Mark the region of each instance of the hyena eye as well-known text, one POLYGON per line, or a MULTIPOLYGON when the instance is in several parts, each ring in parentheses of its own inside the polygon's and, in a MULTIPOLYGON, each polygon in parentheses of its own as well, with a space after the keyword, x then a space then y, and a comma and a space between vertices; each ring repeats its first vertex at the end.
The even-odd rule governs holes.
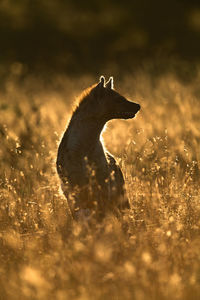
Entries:
POLYGON ((115 103, 119 103, 119 104, 125 101, 126 99, 123 97, 119 95, 116 95, 115 99, 115 103))

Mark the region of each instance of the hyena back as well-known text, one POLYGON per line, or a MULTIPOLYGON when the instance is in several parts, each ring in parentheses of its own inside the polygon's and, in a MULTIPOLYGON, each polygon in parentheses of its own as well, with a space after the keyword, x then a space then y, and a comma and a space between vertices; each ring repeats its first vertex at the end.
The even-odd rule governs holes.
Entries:
POLYGON ((77 218, 83 211, 90 216, 93 212, 99 216, 103 216, 109 211, 118 213, 129 208, 129 203, 125 192, 123 175, 113 156, 106 150, 100 140, 101 132, 106 122, 112 119, 127 119, 134 118, 135 114, 139 111, 140 105, 129 101, 118 93, 113 88, 113 80, 112 76, 106 84, 103 75, 98 84, 94 85, 85 91, 78 106, 72 115, 71 119, 59 145, 57 159, 57 171, 61 180, 61 185, 64 193, 68 201, 69 207, 74 218, 77 218))

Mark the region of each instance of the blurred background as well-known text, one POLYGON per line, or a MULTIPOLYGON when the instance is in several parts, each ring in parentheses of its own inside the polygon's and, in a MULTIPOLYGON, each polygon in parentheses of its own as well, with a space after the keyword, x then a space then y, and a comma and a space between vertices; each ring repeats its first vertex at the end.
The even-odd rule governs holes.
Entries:
POLYGON ((200 60, 200 6, 199 1, 173 0, 164 1, 154 0, 149 1, 145 0, 125 0, 121 1, 115 0, 103 0, 99 1, 89 0, 85 1, 77 0, 22 0, 18 1, 12 0, 0 0, 0 76, 3 80, 10 71, 21 79, 28 74, 39 75, 48 80, 52 75, 61 73, 69 76, 76 77, 82 74, 96 76, 105 72, 113 75, 122 76, 128 73, 132 74, 138 70, 144 70, 155 76, 169 71, 175 73, 183 82, 191 81, 196 74, 196 70, 200 60))
POLYGON ((200 1, 184 0, 85 0, 0 0, 0 211, 0 300, 55 299, 61 300, 66 299, 74 300, 89 299, 147 300, 151 299, 168 300, 196 300, 200 298, 200 111, 200 1), (124 96, 141 104, 141 109, 134 120, 112 120, 103 134, 105 146, 116 158, 123 172, 131 208, 126 217, 117 219, 109 214, 105 221, 90 227, 87 222, 80 224, 71 220, 66 201, 59 189, 60 185, 55 166, 58 144, 74 107, 74 100, 81 91, 97 81, 102 73, 107 79, 113 74, 116 89, 124 96))

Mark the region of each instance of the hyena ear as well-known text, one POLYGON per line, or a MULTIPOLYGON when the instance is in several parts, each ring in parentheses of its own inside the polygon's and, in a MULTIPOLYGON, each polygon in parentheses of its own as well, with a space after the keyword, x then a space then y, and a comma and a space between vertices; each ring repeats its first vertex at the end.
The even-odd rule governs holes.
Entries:
POLYGON ((115 88, 114 87, 113 81, 113 77, 110 77, 108 82, 106 84, 106 88, 111 89, 115 88))
POLYGON ((101 76, 98 84, 96 85, 99 87, 105 87, 105 77, 103 76, 101 76))
POLYGON ((99 98, 100 96, 101 98, 103 91, 104 93, 105 81, 105 77, 103 76, 101 76, 98 84, 94 86, 94 87, 91 92, 92 92, 92 93, 94 96, 99 98))

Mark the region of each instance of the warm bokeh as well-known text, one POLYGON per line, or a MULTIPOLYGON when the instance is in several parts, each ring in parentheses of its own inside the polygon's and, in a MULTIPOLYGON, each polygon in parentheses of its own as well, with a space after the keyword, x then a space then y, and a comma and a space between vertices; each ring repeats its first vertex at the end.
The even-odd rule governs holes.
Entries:
POLYGON ((151 0, 96 1, 92 0, 0 0, 0 193, 0 300, 55 300, 200 300, 200 7, 199 0, 151 0), (109 215, 103 222, 92 226, 74 222, 69 215, 66 200, 61 193, 55 167, 56 154, 59 141, 74 107, 74 101, 84 89, 98 81, 100 75, 113 76, 115 88, 123 95, 141 104, 141 110, 133 120, 115 120, 109 123, 103 134, 105 146, 117 159, 123 171, 128 195, 131 202, 131 210, 122 220, 109 215))
POLYGON ((0 94, 1 112, 0 128, 1 142, 0 157, 1 161, 0 178, 0 234, 1 252, 0 261, 1 283, 1 299, 161 299, 198 299, 200 292, 199 284, 200 214, 200 189, 199 185, 200 151, 200 132, 199 119, 200 111, 199 76, 193 84, 185 86, 172 75, 165 75, 155 82, 145 73, 134 76, 126 76, 121 82, 115 81, 116 89, 129 98, 141 103, 142 109, 135 119, 126 121, 115 120, 109 123, 104 133, 105 146, 117 157, 125 175, 127 191, 133 208, 125 220, 118 220, 112 216, 91 228, 85 225, 74 223, 66 213, 67 209, 66 201, 59 192, 59 184, 55 169, 55 157, 59 140, 72 110, 74 97, 78 96, 82 88, 94 83, 97 78, 84 77, 72 82, 66 77, 56 77, 52 86, 46 86, 29 77, 22 87, 11 78, 6 83, 5 91, 0 94))

